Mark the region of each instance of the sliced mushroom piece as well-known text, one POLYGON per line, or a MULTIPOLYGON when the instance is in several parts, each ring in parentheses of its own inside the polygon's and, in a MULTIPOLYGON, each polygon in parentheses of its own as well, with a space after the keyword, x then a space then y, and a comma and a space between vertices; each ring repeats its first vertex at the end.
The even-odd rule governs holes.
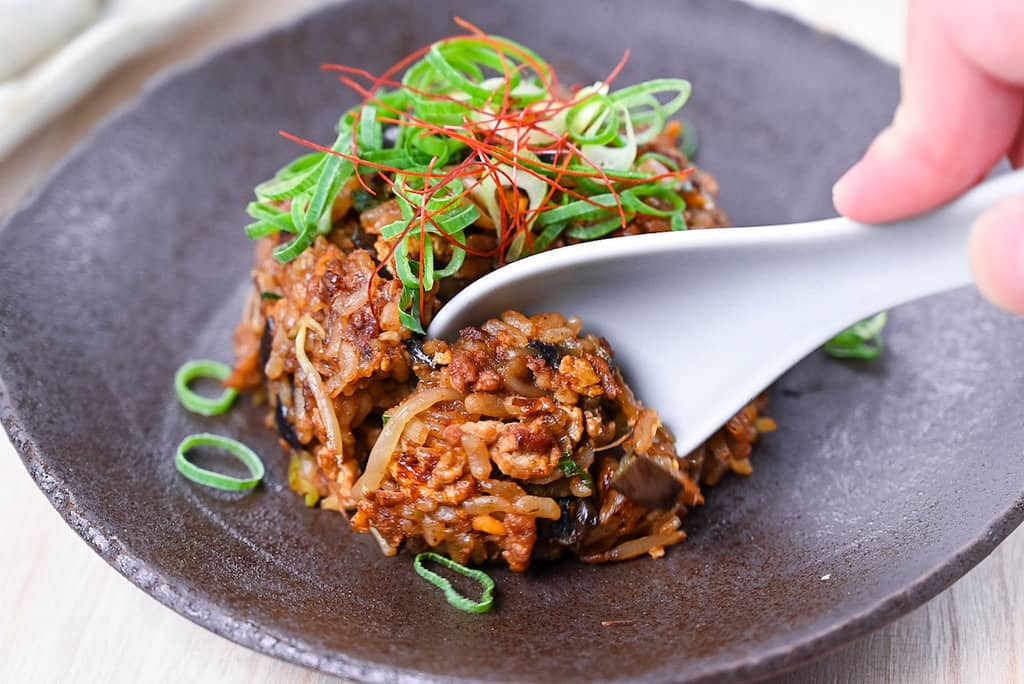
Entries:
POLYGON ((272 350, 275 323, 273 317, 267 317, 260 342, 259 351, 260 369, 265 368, 269 360, 272 350))
POLYGON ((572 496, 557 498, 561 513, 559 520, 548 520, 538 519, 538 541, 548 542, 559 546, 578 550, 590 528, 596 525, 598 521, 598 508, 591 498, 580 498, 572 496))
POLYGON ((673 474, 650 459, 642 456, 632 459, 612 481, 610 486, 632 501, 645 507, 657 510, 667 510, 674 506, 682 489, 682 484, 673 474))
POLYGON ((289 420, 289 410, 287 406, 281 403, 279 399, 274 402, 274 410, 275 426, 280 437, 290 446, 295 449, 304 449, 305 447, 300 440, 293 426, 289 420))
POLYGON ((567 353, 558 345, 546 342, 537 339, 533 339, 528 343, 528 347, 532 350, 552 368, 558 368, 560 362, 562 358, 567 353))
POLYGON ((412 358, 414 365, 425 365, 432 369, 437 369, 432 356, 426 353, 422 346, 422 340, 410 337, 404 340, 403 343, 412 358))

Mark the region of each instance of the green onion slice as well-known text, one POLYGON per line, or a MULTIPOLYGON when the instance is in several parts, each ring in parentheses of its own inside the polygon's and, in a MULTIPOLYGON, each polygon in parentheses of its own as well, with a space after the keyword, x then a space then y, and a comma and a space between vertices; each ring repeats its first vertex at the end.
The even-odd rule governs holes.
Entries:
POLYGON ((698 132, 691 120, 681 118, 682 130, 681 150, 690 162, 694 162, 698 155, 700 139, 698 132))
POLYGON ((464 566, 444 556, 431 552, 421 552, 414 558, 414 568, 417 574, 442 591, 449 604, 456 608, 465 612, 480 613, 488 612, 492 608, 495 584, 492 578, 482 571, 464 566), (483 592, 479 601, 475 601, 460 594, 447 579, 430 570, 424 566, 424 561, 430 561, 435 563, 478 582, 483 588, 483 592))
POLYGON ((824 352, 836 358, 850 358, 866 360, 873 360, 879 356, 883 347, 881 334, 887 322, 887 313, 883 312, 856 324, 835 336, 824 345, 824 352))
POLYGON ((622 104, 629 108, 637 107, 644 108, 633 116, 634 122, 639 125, 649 124, 655 121, 663 121, 680 109, 686 103, 691 91, 691 85, 687 80, 670 78, 663 78, 651 80, 623 88, 611 94, 611 98, 614 102, 622 104), (667 94, 671 96, 670 101, 662 105, 654 94, 667 94))
POLYGON ((229 491, 245 491, 253 488, 258 484, 265 474, 264 464, 256 453, 240 442, 223 436, 207 433, 197 433, 186 437, 179 445, 176 452, 175 464, 180 473, 193 482, 218 489, 229 491), (189 461, 186 456, 187 451, 199 446, 208 446, 222 449, 233 455, 247 467, 252 476, 248 478, 238 478, 202 468, 189 461))
MULTIPOLYGON (((466 230, 486 213, 498 232, 501 260, 510 261, 548 248, 562 239, 589 240, 605 237, 639 216, 660 217, 674 230, 687 229, 677 163, 649 151, 637 158, 643 145, 655 139, 688 99, 692 85, 683 79, 657 79, 613 90, 607 82, 596 82, 567 99, 557 93, 554 69, 529 48, 506 38, 472 34, 434 42, 417 59, 400 62, 406 67, 394 87, 376 87, 338 119, 334 145, 299 157, 255 188, 255 200, 246 208, 253 221, 244 228, 248 238, 278 237, 273 256, 286 264, 334 229, 333 210, 340 192, 347 187, 353 193, 353 208, 360 212, 393 196, 398 202, 402 218, 383 228, 382 237, 395 243, 389 267, 402 283, 399 315, 403 326, 417 333, 424 329, 419 309, 426 294, 435 292, 438 282, 456 275, 466 260, 466 230), (509 188, 530 200, 525 210, 514 210, 516 221, 505 226, 503 193, 509 188), (515 140, 515 144, 494 142, 496 130, 520 131, 501 140, 515 140), (379 177, 387 187, 378 197, 367 184, 379 177), (651 158, 660 162, 651 169, 644 166, 651 158)), ((694 153, 693 127, 687 121, 682 128, 687 155, 694 153)))
POLYGON ((175 390, 180 403, 189 411, 206 416, 220 415, 227 411, 232 405, 238 394, 237 390, 226 387, 219 397, 213 398, 202 396, 190 389, 189 383, 196 378, 203 377, 224 381, 231 375, 232 369, 226 364, 211 360, 193 360, 185 363, 176 371, 174 379, 175 390))
MULTIPOLYGON (((566 235, 573 238, 584 240, 591 240, 606 236, 622 226, 621 220, 617 215, 613 217, 585 225, 579 225, 573 226, 566 230, 566 235)), ((632 218, 632 214, 627 214, 627 218, 632 218)))
POLYGON ((607 144, 614 140, 620 126, 619 111, 612 101, 610 97, 602 93, 596 92, 586 96, 577 104, 567 111, 566 126, 576 142, 580 144, 593 144, 602 145, 607 144))
POLYGON ((571 477, 578 476, 585 485, 592 489, 594 485, 593 481, 589 473, 578 465, 572 458, 571 454, 566 452, 557 464, 565 477, 571 477))
POLYGON ((255 187, 255 193, 257 197, 264 201, 280 200, 295 196, 312 186, 316 181, 318 171, 325 157, 324 153, 317 152, 302 156, 277 172, 274 178, 255 187))

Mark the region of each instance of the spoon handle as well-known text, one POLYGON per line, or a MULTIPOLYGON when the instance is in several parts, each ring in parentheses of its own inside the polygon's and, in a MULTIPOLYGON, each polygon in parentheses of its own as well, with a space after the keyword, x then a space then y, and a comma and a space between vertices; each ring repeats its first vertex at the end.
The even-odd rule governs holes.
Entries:
MULTIPOLYGON (((645 349, 654 359, 677 353, 685 358, 688 386, 702 388, 698 396, 677 392, 670 383, 648 382, 638 390, 665 414, 666 423, 675 428, 681 454, 692 448, 724 422, 750 398, 834 334, 857 321, 896 305, 972 283, 966 248, 971 225, 986 210, 1006 199, 1024 193, 1024 171, 1016 171, 984 182, 954 202, 922 216, 883 225, 864 225, 842 217, 802 224, 757 227, 679 235, 678 250, 648 255, 645 261, 654 272, 674 272, 676 292, 715 292, 706 301, 692 297, 686 302, 686 320, 702 322, 701 332, 690 340, 681 326, 665 345, 657 335, 646 338, 645 349), (741 305, 753 292, 763 307, 741 305), (734 313, 721 303, 738 302, 734 313), (686 267, 672 270, 672 261, 686 267), (751 350, 751 340, 757 340, 756 352, 751 350)), ((670 300, 649 286, 643 301, 655 311, 671 309, 670 300)), ((652 329, 656 321, 636 320, 631 327, 638 330, 652 329)), ((622 359, 639 367, 646 359, 622 359)))
POLYGON ((966 244, 971 224, 982 212, 1004 199, 1024 191, 1024 170, 989 179, 956 201, 924 216, 882 226, 869 226, 841 218, 798 224, 630 236, 576 245, 536 255, 502 268, 474 283, 442 307, 430 327, 431 335, 453 337, 462 325, 474 324, 509 308, 527 312, 560 311, 581 317, 589 330, 616 343, 617 362, 647 404, 658 407, 666 424, 675 430, 680 453, 686 453, 724 423, 736 410, 799 360, 847 326, 889 307, 971 283, 966 244))
POLYGON ((809 250, 806 260, 796 259, 809 265, 807 287, 820 287, 825 284, 820 278, 827 274, 828 297, 849 316, 863 316, 922 297, 969 284, 972 280, 967 255, 967 241, 972 224, 986 210, 1005 199, 1024 194, 1024 169, 987 180, 956 200, 928 214, 880 225, 864 225, 842 217, 830 220, 780 227, 778 237, 787 236, 779 242, 788 242, 784 249, 809 250))

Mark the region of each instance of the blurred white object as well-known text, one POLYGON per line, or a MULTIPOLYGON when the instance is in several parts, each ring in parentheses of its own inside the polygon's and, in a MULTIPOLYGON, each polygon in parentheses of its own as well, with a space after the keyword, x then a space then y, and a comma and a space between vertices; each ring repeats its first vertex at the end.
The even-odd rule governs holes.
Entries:
POLYGON ((782 12, 791 15, 813 27, 823 34, 839 36, 890 62, 901 63, 905 50, 906 18, 906 0, 744 0, 750 4, 782 12))
POLYGON ((166 39, 190 22, 195 21, 221 4, 223 0, 0 0, 0 160, 27 135, 67 107, 115 67, 154 44, 166 39))
POLYGON ((73 35, 95 19, 99 12, 100 0, 0 0, 0 45, 4 46, 0 54, 0 80, 10 78, 66 43, 73 35))

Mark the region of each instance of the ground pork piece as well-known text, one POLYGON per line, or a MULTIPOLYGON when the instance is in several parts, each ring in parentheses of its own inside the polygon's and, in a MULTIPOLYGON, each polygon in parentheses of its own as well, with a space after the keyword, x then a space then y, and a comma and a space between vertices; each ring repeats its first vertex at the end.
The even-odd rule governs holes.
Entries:
POLYGON ((508 563, 511 570, 522 572, 528 567, 535 542, 537 537, 536 528, 536 519, 528 516, 515 514, 507 514, 504 518, 504 526, 507 532, 507 539, 502 552, 502 558, 508 563))
POLYGON ((561 454, 557 437, 551 433, 541 417, 526 424, 516 423, 504 425, 491 451, 491 458, 502 473, 514 479, 529 481, 550 477, 556 470, 561 454))
POLYGON ((363 212, 360 216, 361 227, 366 234, 379 235, 382 228, 395 222, 402 218, 400 207, 397 200, 393 199, 384 202, 363 212))

